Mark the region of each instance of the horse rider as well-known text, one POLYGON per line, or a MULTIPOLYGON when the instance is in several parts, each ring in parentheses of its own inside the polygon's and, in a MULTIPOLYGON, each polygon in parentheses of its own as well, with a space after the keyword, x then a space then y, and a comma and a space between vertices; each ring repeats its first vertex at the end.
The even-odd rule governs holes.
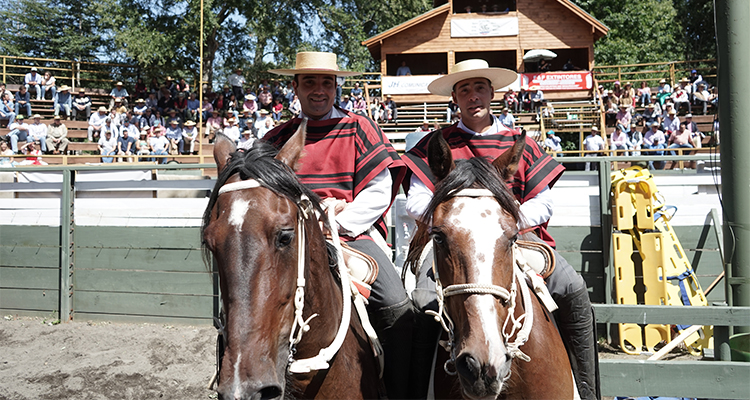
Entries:
POLYGON ((335 199, 336 229, 348 245, 369 255, 378 263, 379 271, 369 298, 368 313, 384 349, 385 360, 384 381, 389 398, 398 399, 406 397, 412 329, 414 314, 412 302, 408 297, 388 253, 383 248, 386 230, 383 218, 392 203, 405 172, 404 164, 380 128, 370 118, 335 107, 337 77, 360 75, 360 73, 338 70, 336 54, 324 52, 301 52, 296 55, 296 69, 278 69, 269 71, 281 75, 293 76, 292 86, 299 99, 302 109, 300 115, 267 133, 263 139, 279 148, 292 136, 304 118, 308 118, 307 137, 301 165, 297 171, 300 180, 323 199, 335 199))
MULTIPOLYGON (((454 159, 466 159, 479 156, 493 160, 513 145, 520 133, 505 126, 491 113, 490 104, 496 88, 502 88, 514 82, 518 76, 515 72, 500 68, 490 68, 486 60, 470 59, 456 64, 452 72, 433 81, 428 87, 431 94, 442 96, 452 96, 462 111, 461 118, 456 124, 426 136, 402 158, 409 169, 404 181, 407 197, 406 209, 409 215, 417 220, 423 214, 432 197, 435 181, 427 162, 427 146, 430 139, 440 131, 449 144, 454 159)), ((598 387, 598 364, 593 311, 584 279, 555 251, 556 267, 545 282, 560 310, 555 313, 558 325, 569 353, 577 387, 582 399, 600 398, 598 387)), ((518 223, 521 231, 533 230, 541 239, 554 247, 554 241, 545 229, 552 214, 553 197, 550 189, 565 169, 543 151, 535 141, 527 137, 525 151, 514 178, 508 183, 514 195, 521 205, 522 220, 518 223)), ((417 274, 417 288, 411 293, 417 309, 412 352, 412 379, 411 396, 425 397, 434 348, 441 328, 430 315, 423 314, 426 309, 437 310, 434 278, 429 267, 422 265, 417 274)))

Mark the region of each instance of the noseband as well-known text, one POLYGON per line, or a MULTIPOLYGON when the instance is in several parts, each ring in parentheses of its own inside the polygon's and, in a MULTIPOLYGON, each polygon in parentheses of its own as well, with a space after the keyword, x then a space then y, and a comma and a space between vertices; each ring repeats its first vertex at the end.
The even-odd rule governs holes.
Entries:
MULTIPOLYGON (((519 349, 528 339, 533 323, 533 308, 531 304, 531 298, 528 287, 522 276, 528 275, 530 270, 517 245, 513 243, 512 248, 514 260, 512 281, 510 291, 504 287, 492 284, 476 283, 456 284, 443 287, 439 277, 437 265, 437 254, 433 252, 435 257, 433 264, 438 306, 438 311, 427 310, 426 313, 432 315, 448 334, 448 342, 441 341, 441 345, 450 353, 450 358, 444 365, 444 371, 450 375, 456 375, 455 364, 456 360, 455 347, 454 324, 445 307, 445 299, 451 296, 462 295, 491 295, 500 299, 509 308, 501 331, 504 339, 504 343, 511 357, 521 359, 528 362, 531 358, 519 349), (525 306, 525 312, 517 318, 515 316, 516 298, 519 287, 525 306), (510 324, 510 333, 505 331, 510 324), (515 335, 515 340, 509 341, 515 335)), ((494 194, 486 189, 467 188, 452 192, 449 197, 490 197, 494 199, 494 194)))
MULTIPOLYGON (((299 210, 297 221, 297 258, 297 285, 294 302, 295 308, 295 314, 289 340, 289 363, 288 368, 291 373, 307 373, 315 370, 328 369, 330 361, 342 346, 350 323, 352 295, 348 272, 343 261, 343 254, 336 229, 331 229, 338 254, 338 267, 342 285, 343 309, 341 321, 336 335, 331 345, 320 350, 317 356, 305 359, 295 360, 296 346, 301 340, 304 333, 310 330, 309 322, 319 314, 311 314, 305 321, 303 316, 306 281, 304 276, 305 266, 305 222, 315 215, 311 200, 303 194, 296 204, 299 210)), ((218 195, 233 191, 263 187, 266 187, 261 180, 249 179, 223 185, 219 190, 218 195)), ((334 212, 332 207, 329 213, 334 212)))

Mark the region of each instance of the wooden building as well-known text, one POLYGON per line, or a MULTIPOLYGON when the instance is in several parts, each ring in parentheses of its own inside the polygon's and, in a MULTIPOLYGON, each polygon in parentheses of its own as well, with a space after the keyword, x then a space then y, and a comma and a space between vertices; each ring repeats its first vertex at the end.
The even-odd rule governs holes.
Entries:
MULTIPOLYGON (((434 0, 434 8, 427 12, 362 42, 368 49, 375 60, 379 60, 384 77, 396 76, 398 68, 404 64, 410 68, 413 78, 445 74, 458 62, 473 58, 485 59, 491 66, 511 69, 520 73, 537 73, 538 62, 524 62, 523 57, 529 50, 546 49, 556 52, 557 58, 550 60, 552 71, 560 71, 568 61, 579 70, 591 70, 594 63, 594 42, 608 33, 608 28, 568 0, 447 0, 434 0)), ((403 101, 436 101, 445 99, 423 93, 415 95, 396 91, 394 97, 403 101)), ((569 89, 564 95, 569 97, 577 95, 569 89)), ((556 93, 550 93, 549 98, 554 98, 556 93)))

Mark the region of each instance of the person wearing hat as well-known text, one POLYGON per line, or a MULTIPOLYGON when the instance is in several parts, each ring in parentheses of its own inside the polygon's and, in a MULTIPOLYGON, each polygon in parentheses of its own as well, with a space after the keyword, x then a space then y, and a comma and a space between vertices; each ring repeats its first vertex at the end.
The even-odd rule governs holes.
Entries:
MULTIPOLYGON (((601 155, 606 148, 605 142, 601 135, 597 126, 593 125, 589 134, 584 140, 582 144, 584 150, 590 152, 592 151, 596 153, 585 153, 583 157, 595 157, 601 155)), ((590 171, 592 162, 585 162, 585 171, 590 171)), ((598 170, 599 164, 594 162, 594 170, 598 170)))
POLYGON ((223 116, 221 116, 220 111, 215 109, 212 112, 211 117, 207 119, 206 126, 206 135, 209 139, 209 143, 213 143, 214 140, 217 134, 223 133, 223 130, 227 124, 223 116))
MULTIPOLYGON (((432 198, 436 182, 427 161, 428 141, 440 134, 449 144, 454 161, 479 157, 495 159, 511 147, 522 134, 505 126, 491 112, 490 106, 496 88, 505 87, 518 79, 515 72, 501 68, 491 68, 485 60, 469 59, 456 64, 450 73, 434 80, 428 86, 429 93, 440 96, 452 96, 462 112, 461 119, 454 125, 434 132, 423 139, 402 157, 409 170, 404 182, 408 186, 406 208, 408 214, 416 219, 421 217, 432 198)), ((555 252, 556 268, 547 281, 547 286, 559 307, 558 326, 566 343, 573 353, 574 376, 582 399, 598 398, 598 381, 596 345, 593 314, 585 283, 568 262, 555 252)), ((519 202, 523 217, 520 229, 532 229, 545 241, 555 244, 545 228, 552 213, 553 196, 550 189, 565 169, 549 155, 531 137, 525 137, 526 145, 510 188, 519 202)), ((442 327, 427 314, 419 313, 415 325, 413 349, 412 376, 415 396, 425 397, 435 341, 442 327)), ((436 309, 435 281, 426 272, 430 269, 422 264, 417 275, 417 287, 411 294, 419 310, 436 309)))
POLYGON ((233 73, 229 75, 227 81, 230 86, 232 91, 237 99, 241 99, 244 97, 244 93, 243 86, 245 85, 246 81, 242 73, 242 69, 236 68, 233 73))
POLYGON ((346 111, 353 111, 353 103, 354 102, 350 101, 350 96, 348 95, 344 95, 341 100, 339 106, 341 108, 346 111))
POLYGON ((78 94, 72 101, 71 112, 73 120, 78 120, 78 114, 84 114, 87 121, 91 116, 91 109, 92 103, 90 97, 86 95, 84 88, 79 88, 78 94))
POLYGON ((637 129, 637 125, 633 122, 631 123, 628 141, 628 146, 631 151, 632 149, 631 156, 640 156, 641 154, 640 150, 641 150, 643 142, 643 133, 641 130, 637 129))
POLYGON ((248 129, 243 131, 238 143, 238 149, 242 149, 249 150, 257 139, 253 135, 252 130, 248 129))
POLYGON ((258 93, 257 100, 259 104, 259 108, 267 109, 270 113, 273 97, 269 89, 268 85, 263 85, 262 90, 258 93))
MULTIPOLYGON (((148 141, 149 129, 142 129, 139 134, 139 138, 136 142, 136 147, 137 155, 139 156, 150 155, 151 149, 148 141)), ((138 161, 148 161, 151 159, 145 159, 141 157, 138 157, 138 161)))
POLYGON ((559 156, 563 156, 563 154, 559 154, 562 150, 561 142, 561 138, 555 134, 554 130, 549 130, 546 135, 546 137, 543 143, 543 147, 548 151, 552 152, 559 156))
POLYGON ((504 107, 517 113, 519 112, 520 104, 516 92, 510 87, 507 92, 504 94, 503 99, 504 107))
POLYGON ((244 96, 243 111, 248 109, 249 114, 253 119, 258 118, 258 104, 256 100, 256 96, 252 94, 248 94, 244 96))
POLYGON ((661 115, 656 109, 656 105, 653 103, 648 103, 644 111, 641 116, 646 126, 650 126, 651 122, 661 122, 661 115))
MULTIPOLYGON (((643 140, 642 149, 657 150, 662 150, 660 151, 644 151, 644 155, 649 156, 663 156, 664 152, 666 139, 664 132, 659 129, 661 125, 656 120, 650 124, 650 129, 644 134, 643 140)), ((652 161, 648 161, 648 168, 652 170, 655 169, 655 163, 652 161)), ((664 165, 664 161, 657 161, 658 168, 662 169, 664 165)))
POLYGON ((529 88, 535 92, 531 97, 531 111, 538 113, 541 107, 545 101, 543 92, 540 86, 533 86, 529 88))
POLYGON ((269 113, 266 109, 262 109, 258 112, 259 116, 252 125, 251 130, 256 138, 261 139, 274 127, 274 123, 273 118, 269 117, 269 113))
POLYGON ((666 135, 670 137, 673 132, 677 132, 679 128, 680 122, 676 111, 670 103, 666 104, 667 112, 667 116, 663 118, 662 127, 666 135))
POLYGON ((692 107, 689 100, 689 94, 686 88, 687 79, 683 78, 680 82, 680 84, 670 96, 675 105, 675 109, 679 112, 679 110, 683 107, 687 109, 687 113, 692 113, 692 107))
MULTIPOLYGON (((152 127, 151 135, 152 135, 149 139, 149 144, 151 151, 151 155, 168 155, 169 145, 170 147, 170 142, 165 136, 165 129, 159 129, 155 130, 154 128, 160 127, 163 128, 157 120, 154 127, 152 127)), ((153 158, 150 160, 157 160, 158 163, 163 164, 167 164, 167 157, 161 157, 157 158, 153 158)))
POLYGON ((55 154, 64 153, 67 149, 69 142, 67 135, 67 127, 63 124, 59 115, 58 116, 54 116, 52 124, 49 125, 47 129, 46 140, 46 148, 55 154))
POLYGON ((147 108, 145 104, 145 100, 141 98, 139 98, 135 100, 133 110, 133 115, 137 118, 139 119, 144 115, 147 108))
POLYGON ((28 141, 30 127, 24 120, 24 115, 18 115, 13 122, 8 125, 9 130, 10 130, 7 136, 10 139, 12 151, 17 154, 19 150, 18 147, 18 141, 28 141))
POLYGON ((357 114, 362 115, 367 115, 367 104, 366 102, 361 95, 357 96, 356 95, 352 106, 352 111, 357 114))
POLYGON ((621 92, 620 99, 620 104, 625 104, 629 106, 629 108, 634 108, 636 100, 636 93, 630 82, 626 82, 624 87, 621 92))
POLYGON ((616 115, 616 125, 620 127, 620 128, 625 134, 629 133, 632 117, 632 116, 629 110, 631 106, 628 104, 620 104, 618 113, 616 115))
POLYGON ((413 314, 413 308, 390 257, 390 250, 384 251, 385 224, 383 218, 393 201, 403 172, 403 163, 379 126, 365 116, 355 114, 335 105, 337 78, 360 75, 359 72, 342 71, 337 67, 337 54, 322 52, 301 52, 296 55, 295 69, 276 69, 268 72, 293 77, 292 86, 299 98, 302 110, 298 118, 294 118, 268 132, 263 140, 279 148, 291 137, 303 121, 307 119, 307 140, 297 173, 303 184, 308 184, 316 194, 334 204, 337 213, 336 228, 348 245, 373 257, 379 265, 379 273, 373 285, 367 308, 374 327, 383 346, 385 366, 383 376, 388 397, 396 399, 407 398, 413 314))
POLYGON ((170 149, 169 153, 172 155, 182 154, 184 150, 184 144, 182 134, 183 129, 181 128, 177 119, 172 119, 168 122, 168 126, 166 130, 166 136, 170 143, 170 149))
POLYGON ((60 115, 60 110, 64 111, 66 119, 70 117, 72 112, 72 97, 70 93, 70 87, 66 85, 62 85, 57 92, 53 97, 54 101, 53 105, 54 109, 54 115, 60 115))
MULTIPOLYGON (((124 125, 122 130, 121 135, 117 140, 116 154, 122 156, 131 156, 136 153, 136 148, 135 144, 136 140, 136 136, 132 134, 133 131, 129 129, 125 129, 124 125)), ((133 157, 127 157, 127 162, 133 162, 133 157)), ((118 161, 122 163, 123 159, 121 156, 118 161)), ((129 124, 130 128, 134 126, 129 124)))
POLYGON ((46 140, 47 134, 48 129, 46 125, 41 122, 41 115, 37 114, 32 116, 33 123, 29 125, 29 139, 40 143, 41 151, 45 153, 47 152, 46 140))
POLYGON ((166 111, 167 115, 165 118, 165 125, 169 127, 172 122, 172 121, 176 121, 178 125, 182 126, 183 120, 178 112, 178 110, 174 109, 169 109, 166 111))
POLYGON ((123 82, 119 81, 115 83, 115 87, 111 90, 110 95, 111 99, 110 101, 109 108, 112 108, 115 104, 116 98, 120 98, 121 102, 123 106, 127 107, 129 95, 127 91, 123 86, 123 82))
POLYGON ((667 98, 671 95, 672 91, 672 90, 671 86, 667 83, 666 79, 662 79, 659 81, 659 85, 657 89, 657 97, 659 101, 662 106, 664 103, 666 98, 667 98))
POLYGON ((183 146, 188 145, 190 154, 195 154, 196 150, 195 148, 198 142, 196 139, 198 139, 198 130, 195 128, 196 124, 193 120, 189 120, 184 123, 184 127, 182 131, 183 146))
POLYGON ((195 121, 198 120, 198 114, 200 107, 200 101, 196 97, 196 92, 190 92, 188 96, 187 105, 187 109, 186 109, 184 118, 187 120, 191 120, 195 121))
POLYGON ((502 111, 500 116, 498 116, 499 119, 502 124, 510 129, 515 129, 515 117, 509 112, 509 108, 507 107, 503 107, 502 111))
POLYGON ((238 141, 240 136, 240 131, 237 125, 237 118, 233 116, 229 118, 228 117, 227 121, 227 126, 225 126, 222 133, 226 136, 233 140, 236 144, 238 141))
POLYGON ((703 115, 706 115, 707 111, 707 106, 709 102, 710 96, 709 92, 706 89, 706 84, 703 82, 698 82, 697 86, 693 95, 693 103, 697 106, 702 108, 703 115))
MULTIPOLYGON (((43 83, 43 77, 38 73, 38 69, 36 67, 32 67, 29 73, 26 74, 24 78, 24 86, 28 91, 32 91, 36 93, 36 100, 42 100, 43 92, 41 86, 43 83)), ((31 112, 27 113, 30 117, 31 112)))
POLYGON ((108 111, 106 107, 100 106, 96 113, 91 114, 90 118, 88 120, 89 125, 88 128, 88 141, 92 142, 96 136, 97 139, 100 135, 100 132, 105 122, 106 118, 108 118, 107 113, 108 111))
MULTIPOLYGON (((104 130, 103 128, 103 133, 99 139, 97 144, 101 155, 104 156, 115 155, 117 152, 117 139, 111 129, 104 130)), ((102 157, 102 163, 112 163, 114 159, 113 157, 102 157)))
POLYGON ((393 122, 397 122, 398 116, 398 107, 396 103, 390 94, 388 94, 384 103, 384 109, 386 112, 386 117, 388 121, 393 122))

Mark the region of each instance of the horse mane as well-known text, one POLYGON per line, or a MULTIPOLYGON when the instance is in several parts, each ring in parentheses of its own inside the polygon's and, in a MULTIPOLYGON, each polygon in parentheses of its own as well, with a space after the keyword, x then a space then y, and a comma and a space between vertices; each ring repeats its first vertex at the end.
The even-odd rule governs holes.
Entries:
POLYGON ((520 217, 519 206, 515 198, 501 178, 495 167, 482 157, 475 157, 467 160, 457 160, 455 168, 442 181, 437 184, 432 198, 425 212, 420 219, 421 224, 428 226, 433 217, 435 211, 440 204, 452 198, 454 193, 466 188, 479 188, 488 189, 503 208, 511 214, 517 222, 520 217))
MULTIPOLYGON (((284 196, 297 205, 302 195, 306 195, 310 200, 315 210, 321 215, 323 214, 319 197, 300 182, 292 169, 282 162, 274 158, 279 152, 274 146, 263 141, 256 141, 249 150, 242 150, 232 153, 224 169, 220 171, 213 191, 210 196, 208 204, 202 218, 201 233, 201 239, 211 218, 211 212, 218 200, 219 190, 232 175, 239 174, 240 180, 254 179, 262 181, 264 186, 280 196, 284 196)), ((204 245, 203 252, 204 264, 211 266, 211 253, 204 245)))

